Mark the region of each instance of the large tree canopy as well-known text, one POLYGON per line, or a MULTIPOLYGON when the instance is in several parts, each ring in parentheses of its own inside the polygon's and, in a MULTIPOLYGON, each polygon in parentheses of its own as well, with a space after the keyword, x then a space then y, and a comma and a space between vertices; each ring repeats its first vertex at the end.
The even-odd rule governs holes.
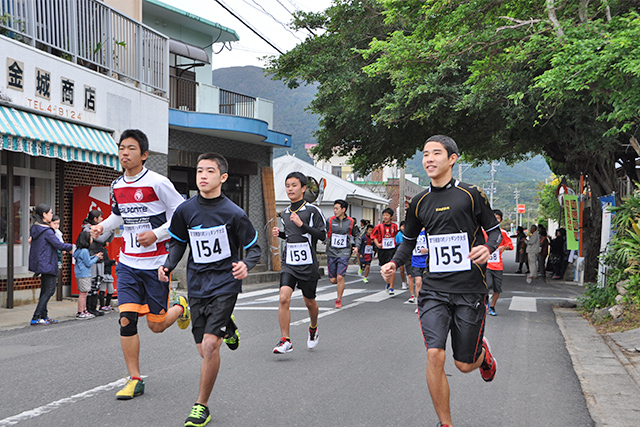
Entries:
MULTIPOLYGON (((298 15, 295 25, 309 28, 318 33, 288 53, 272 61, 270 71, 293 86, 299 80, 319 83, 318 94, 310 109, 322 117, 316 154, 329 158, 335 151, 350 155, 356 169, 363 172, 398 159, 402 164, 431 134, 446 133, 454 138, 467 159, 478 161, 501 160, 511 164, 533 154, 544 154, 556 175, 587 176, 592 196, 600 196, 617 190, 616 160, 635 171, 635 154, 628 144, 629 137, 635 133, 640 119, 640 16, 636 9, 637 1, 475 0, 460 1, 442 0, 336 0, 324 14, 298 15)), ((592 197, 593 214, 584 223, 593 232, 585 237, 589 247, 598 247, 599 234, 593 231, 601 220, 596 197, 592 197)), ((587 267, 594 267, 596 254, 591 253, 587 267)))

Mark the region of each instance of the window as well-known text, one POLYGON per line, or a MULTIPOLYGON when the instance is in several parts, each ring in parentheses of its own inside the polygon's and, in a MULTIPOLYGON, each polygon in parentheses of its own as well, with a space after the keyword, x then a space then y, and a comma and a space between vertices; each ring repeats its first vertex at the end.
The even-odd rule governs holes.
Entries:
POLYGON ((29 230, 32 223, 32 215, 36 205, 44 203, 55 206, 55 160, 44 157, 34 157, 19 153, 11 153, 2 150, 0 154, 0 261, 0 275, 6 275, 7 267, 7 245, 12 243, 14 247, 14 273, 28 273, 29 230), (13 200, 9 200, 7 169, 7 157, 9 153, 12 157, 14 166, 13 171, 13 200), (7 226, 9 215, 13 215, 14 223, 14 241, 9 243, 7 226))
POLYGON ((342 178, 342 167, 340 166, 332 166, 332 174, 341 178, 342 178))

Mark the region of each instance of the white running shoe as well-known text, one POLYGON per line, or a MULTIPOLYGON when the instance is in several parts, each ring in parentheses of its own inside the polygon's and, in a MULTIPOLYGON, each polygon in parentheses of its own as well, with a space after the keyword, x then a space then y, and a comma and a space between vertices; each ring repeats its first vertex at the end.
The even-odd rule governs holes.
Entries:
POLYGON ((282 354, 290 352, 293 350, 292 344, 290 340, 287 340, 284 336, 279 342, 277 346, 273 349, 273 353, 276 354, 282 354))
POLYGON ((307 343, 308 348, 310 349, 314 349, 317 345, 319 340, 318 330, 317 326, 315 330, 315 331, 312 332, 310 327, 309 330, 309 335, 307 343))
POLYGON ((408 289, 408 286, 406 282, 402 282, 402 286, 401 289, 404 290, 408 289))

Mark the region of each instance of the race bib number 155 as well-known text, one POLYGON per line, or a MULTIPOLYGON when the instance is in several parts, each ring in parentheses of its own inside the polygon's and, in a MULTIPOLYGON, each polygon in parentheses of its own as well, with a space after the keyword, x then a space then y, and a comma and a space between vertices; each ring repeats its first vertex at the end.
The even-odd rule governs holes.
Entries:
POLYGON ((471 262, 468 257, 469 253, 469 248, 468 237, 466 233, 453 233, 455 234, 428 235, 429 261, 429 272, 447 272, 466 271, 471 269, 471 262))

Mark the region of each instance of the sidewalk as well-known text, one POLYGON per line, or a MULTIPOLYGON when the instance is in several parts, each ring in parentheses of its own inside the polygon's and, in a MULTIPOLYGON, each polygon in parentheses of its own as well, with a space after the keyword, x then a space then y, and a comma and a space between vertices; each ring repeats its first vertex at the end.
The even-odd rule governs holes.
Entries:
POLYGON ((567 349, 572 359, 574 369, 580 381, 591 416, 597 426, 636 427, 640 418, 640 374, 638 360, 631 352, 628 357, 622 349, 640 349, 640 330, 636 330, 608 335, 600 335, 575 309, 563 308, 554 308, 556 319, 564 338, 567 349), (632 359, 635 359, 635 366, 632 359))

